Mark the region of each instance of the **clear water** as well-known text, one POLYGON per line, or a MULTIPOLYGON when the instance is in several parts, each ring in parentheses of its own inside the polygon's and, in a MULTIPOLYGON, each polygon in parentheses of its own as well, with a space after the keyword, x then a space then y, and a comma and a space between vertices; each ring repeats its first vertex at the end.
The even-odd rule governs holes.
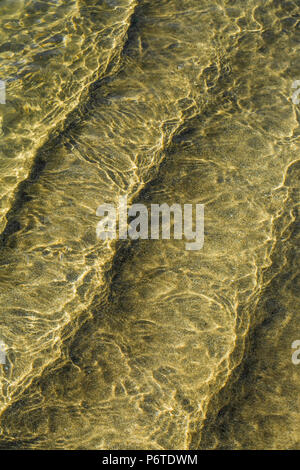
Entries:
POLYGON ((0 79, 6 82, 6 104, 0 104, 0 225, 3 239, 0 254, 0 338, 7 347, 6 364, 0 365, 1 448, 97 449, 300 448, 299 403, 300 369, 291 362, 293 340, 300 339, 299 308, 299 239, 297 229, 297 205, 299 198, 299 106, 292 101, 294 81, 300 79, 299 33, 299 1, 266 0, 148 0, 84 0, 70 1, 0 0, 0 79), (205 242, 202 251, 185 251, 184 241, 172 240, 103 243, 96 238, 96 207, 105 202, 115 203, 125 193, 130 201, 146 203, 205 203, 205 242))

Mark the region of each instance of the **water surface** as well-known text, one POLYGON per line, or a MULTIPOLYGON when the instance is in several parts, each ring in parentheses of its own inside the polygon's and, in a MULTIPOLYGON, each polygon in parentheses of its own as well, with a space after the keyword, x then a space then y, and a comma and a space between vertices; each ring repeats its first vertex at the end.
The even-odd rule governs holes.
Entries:
POLYGON ((1 126, 0 163, 1 167, 0 336, 8 348, 7 362, 0 370, 1 448, 93 449, 299 448, 299 370, 291 361, 291 344, 300 334, 296 318, 299 311, 297 213, 299 178, 299 106, 292 102, 292 83, 300 77, 299 40, 299 1, 154 0, 0 1, 0 78, 7 82, 7 103, 0 106, 1 126), (117 203, 119 195, 127 195, 129 203, 205 203, 205 243, 202 251, 186 251, 184 240, 151 240, 104 243, 96 238, 96 208, 104 202, 117 203))

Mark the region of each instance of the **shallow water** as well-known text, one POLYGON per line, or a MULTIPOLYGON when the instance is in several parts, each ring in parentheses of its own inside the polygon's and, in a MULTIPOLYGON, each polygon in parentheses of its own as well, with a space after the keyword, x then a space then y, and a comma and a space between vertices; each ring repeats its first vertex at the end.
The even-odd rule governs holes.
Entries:
POLYGON ((299 308, 297 214, 299 179, 299 106, 292 101, 293 82, 300 78, 299 37, 299 1, 152 1, 22 1, 0 0, 0 79, 6 81, 6 104, 0 104, 2 133, 0 142, 2 247, 0 254, 0 338, 7 346, 7 361, 1 368, 1 448, 100 449, 300 448, 299 407, 300 366, 293 365, 291 343, 300 337, 297 312, 299 308), (117 203, 119 195, 127 195, 129 203, 205 203, 205 244, 201 251, 185 251, 184 240, 145 240, 104 243, 96 238, 97 207, 104 202, 117 203))

